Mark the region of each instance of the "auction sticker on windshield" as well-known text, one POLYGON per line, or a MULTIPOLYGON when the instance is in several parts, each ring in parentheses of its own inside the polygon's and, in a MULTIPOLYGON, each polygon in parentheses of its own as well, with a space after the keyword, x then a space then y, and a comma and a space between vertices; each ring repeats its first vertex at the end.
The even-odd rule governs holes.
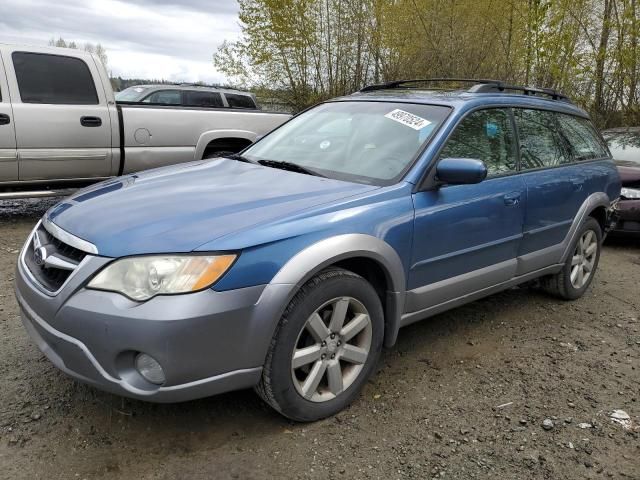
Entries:
POLYGON ((431 122, 423 118, 408 112, 404 111, 400 109, 395 109, 385 115, 385 117, 400 123, 416 130, 420 130, 425 127, 431 124, 431 122))

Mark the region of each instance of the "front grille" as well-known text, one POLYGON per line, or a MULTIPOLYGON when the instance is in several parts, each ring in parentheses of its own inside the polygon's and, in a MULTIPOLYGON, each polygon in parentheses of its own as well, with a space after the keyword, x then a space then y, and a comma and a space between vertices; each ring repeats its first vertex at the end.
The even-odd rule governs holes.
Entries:
POLYGON ((37 282, 41 284, 44 289, 52 293, 58 291, 72 274, 77 266, 88 254, 54 237, 41 224, 35 231, 25 248, 23 259, 26 266, 37 282), (36 252, 39 248, 44 248, 44 257, 36 252))

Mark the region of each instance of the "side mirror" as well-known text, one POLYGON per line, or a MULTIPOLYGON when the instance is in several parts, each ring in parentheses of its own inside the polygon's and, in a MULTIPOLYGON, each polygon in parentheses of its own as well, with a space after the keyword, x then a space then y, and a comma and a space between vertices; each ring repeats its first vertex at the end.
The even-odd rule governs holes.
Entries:
POLYGON ((436 167, 436 180, 442 184, 476 184, 482 182, 486 177, 488 172, 484 162, 476 159, 466 158, 446 158, 439 161, 436 167))

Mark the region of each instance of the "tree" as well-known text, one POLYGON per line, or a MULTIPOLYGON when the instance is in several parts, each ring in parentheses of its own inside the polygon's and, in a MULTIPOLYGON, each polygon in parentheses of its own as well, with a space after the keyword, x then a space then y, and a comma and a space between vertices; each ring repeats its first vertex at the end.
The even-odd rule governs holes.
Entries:
MULTIPOLYGON (((108 57, 105 49, 100 43, 96 44, 88 43, 88 42, 84 44, 82 49, 87 52, 95 54, 100 60, 106 69, 108 65, 108 57)), ((51 46, 64 48, 79 49, 78 45, 74 41, 68 42, 61 37, 56 40, 52 37, 47 45, 51 46)))
POLYGON ((640 54, 638 39, 640 34, 638 0, 402 0, 239 0, 242 35, 238 42, 223 42, 214 55, 214 65, 230 78, 243 85, 264 92, 298 110, 329 97, 350 93, 367 84, 404 78, 454 77, 497 78, 510 82, 556 88, 566 92, 579 104, 590 111, 600 126, 640 122, 639 104, 640 54))

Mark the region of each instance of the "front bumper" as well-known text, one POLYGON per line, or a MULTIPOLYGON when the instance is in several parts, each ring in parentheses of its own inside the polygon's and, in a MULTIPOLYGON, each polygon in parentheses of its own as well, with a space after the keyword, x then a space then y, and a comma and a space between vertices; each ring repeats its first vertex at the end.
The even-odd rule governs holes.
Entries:
POLYGON ((287 285, 264 285, 223 292, 208 290, 186 295, 160 296, 143 303, 134 302, 116 293, 88 290, 83 287, 89 277, 110 260, 100 257, 91 257, 56 295, 46 293, 31 276, 23 262, 19 261, 16 274, 15 289, 25 328, 41 350, 54 365, 76 379, 113 393, 154 402, 178 402, 254 386, 259 380, 267 350, 289 289, 287 285), (140 352, 151 355, 162 365, 167 380, 163 385, 155 385, 145 380, 134 367, 134 358, 140 352))

